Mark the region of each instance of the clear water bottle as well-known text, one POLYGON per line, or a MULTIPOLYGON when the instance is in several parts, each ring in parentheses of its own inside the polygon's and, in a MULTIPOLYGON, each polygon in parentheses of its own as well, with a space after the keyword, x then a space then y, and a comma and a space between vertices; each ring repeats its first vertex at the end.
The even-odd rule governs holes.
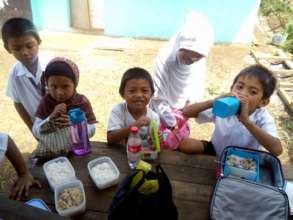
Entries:
POLYGON ((130 134, 127 143, 127 152, 128 162, 131 169, 135 169, 136 167, 136 166, 141 159, 142 155, 142 143, 141 139, 139 135, 139 129, 136 127, 134 126, 130 128, 130 134))
POLYGON ((91 148, 91 146, 89 142, 88 131, 87 124, 87 120, 84 112, 79 109, 80 108, 74 108, 76 109, 71 109, 68 113, 70 118, 71 124, 71 130, 72 146, 72 150, 74 154, 79 156, 84 155, 90 152, 91 148))

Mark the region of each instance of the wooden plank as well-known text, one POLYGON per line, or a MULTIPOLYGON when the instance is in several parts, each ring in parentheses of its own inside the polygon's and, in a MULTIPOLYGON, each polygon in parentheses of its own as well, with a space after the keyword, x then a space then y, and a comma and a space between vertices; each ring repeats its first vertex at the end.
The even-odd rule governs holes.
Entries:
POLYGON ((293 70, 289 69, 291 70, 287 69, 273 70, 271 69, 277 77, 286 78, 292 77, 293 75, 293 70))
POLYGON ((290 90, 293 89, 293 83, 281 82, 280 81, 279 86, 283 88, 290 89, 290 90))
MULTIPOLYGON (((290 59, 284 61, 285 63, 288 67, 288 68, 293 69, 293 63, 292 59, 293 59, 291 55, 291 59, 290 59)), ((277 53, 278 55, 282 56, 286 56, 285 52, 283 50, 279 49, 278 48, 277 53)))
POLYGON ((214 185, 207 185, 195 184, 177 181, 171 181, 172 186, 173 190, 173 198, 179 200, 183 200, 195 202, 199 202, 208 203, 212 193, 214 185))
POLYGON ((279 96, 282 100, 290 112, 292 115, 293 113, 293 105, 292 100, 288 94, 287 95, 286 89, 282 88, 278 88, 277 91, 279 96))
POLYGON ((268 60, 268 59, 277 60, 281 61, 290 60, 293 58, 288 56, 286 54, 282 54, 281 56, 281 54, 276 56, 277 55, 272 55, 267 53, 259 52, 252 50, 250 50, 250 54, 257 60, 265 59, 268 60))
POLYGON ((174 201, 178 211, 178 219, 180 220, 184 219, 185 220, 208 220, 209 218, 209 211, 208 213, 209 207, 209 203, 198 202, 182 201, 174 200, 176 201, 174 201))
POLYGON ((107 213, 103 213, 90 210, 87 210, 87 212, 81 215, 74 217, 74 219, 81 220, 108 220, 108 215, 107 213))

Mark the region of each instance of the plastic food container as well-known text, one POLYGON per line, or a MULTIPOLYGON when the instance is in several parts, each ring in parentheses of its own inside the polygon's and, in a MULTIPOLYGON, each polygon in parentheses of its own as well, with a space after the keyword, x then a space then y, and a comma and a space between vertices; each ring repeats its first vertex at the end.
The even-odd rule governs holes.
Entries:
POLYGON ((228 176, 231 175, 233 176, 242 178, 253 181, 257 183, 259 182, 259 159, 258 155, 247 152, 234 151, 233 149, 229 149, 226 159, 224 169, 224 176, 228 176))
POLYGON ((39 199, 32 199, 24 203, 26 204, 40 209, 51 212, 50 208, 49 208, 43 200, 39 199))
POLYGON ((93 160, 88 163, 88 167, 89 173, 92 179, 96 185, 99 189, 104 189, 113 185, 117 184, 119 179, 120 173, 117 167, 114 163, 110 157, 100 157, 93 160))
POLYGON ((65 157, 59 157, 52 160, 48 161, 43 165, 43 169, 46 177, 52 190, 54 191, 55 187, 60 184, 61 184, 77 179, 75 173, 75 171, 72 165, 69 160, 65 157))
POLYGON ((80 214, 84 212, 86 208, 86 200, 84 188, 82 182, 79 180, 73 180, 71 181, 55 187, 54 195, 55 203, 55 207, 59 215, 67 217, 69 217, 80 214), (60 202, 61 200, 63 205, 65 200, 67 205, 73 202, 72 199, 78 204, 64 209, 60 206, 61 202, 60 202), (63 196, 66 194, 68 195, 68 191, 70 191, 70 196, 63 196), (81 193, 77 195, 76 192, 81 193), (75 191, 71 190, 74 189, 75 191), (78 191, 75 190, 78 189, 78 191))

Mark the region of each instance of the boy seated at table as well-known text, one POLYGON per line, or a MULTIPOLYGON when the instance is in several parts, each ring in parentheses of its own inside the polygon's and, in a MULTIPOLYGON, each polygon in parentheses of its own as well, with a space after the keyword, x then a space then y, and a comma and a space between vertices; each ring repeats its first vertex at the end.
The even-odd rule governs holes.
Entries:
POLYGON ((14 199, 20 200, 23 196, 28 196, 29 192, 29 188, 34 185, 41 187, 41 186, 40 182, 34 179, 34 178, 27 167, 25 162, 21 154, 14 141, 7 135, 3 133, 0 133, 0 161, 2 161, 5 155, 7 157, 10 162, 11 162, 17 173, 18 177, 18 178, 15 182, 10 192, 10 197, 14 199))
POLYGON ((210 141, 199 140, 188 138, 184 139, 182 145, 180 145, 179 150, 186 153, 200 153, 220 156, 226 146, 234 146, 250 148, 260 150, 262 146, 268 151, 278 157, 282 152, 282 145, 278 135, 276 125, 273 118, 265 108, 265 106, 269 104, 270 98, 276 87, 277 81, 272 72, 260 65, 253 65, 245 68, 235 77, 231 86, 231 90, 228 96, 234 96, 239 99, 241 103, 239 113, 226 118, 222 118, 215 116, 212 112, 212 107, 215 99, 200 102, 187 106, 182 113, 188 118, 193 117, 197 118, 197 122, 212 122, 216 125, 210 141))

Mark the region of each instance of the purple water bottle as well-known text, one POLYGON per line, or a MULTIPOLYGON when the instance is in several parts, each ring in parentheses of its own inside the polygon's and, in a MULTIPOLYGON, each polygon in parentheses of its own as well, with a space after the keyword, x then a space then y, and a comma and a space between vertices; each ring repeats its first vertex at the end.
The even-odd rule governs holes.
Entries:
POLYGON ((87 120, 84 112, 79 109, 80 108, 76 108, 74 109, 70 109, 68 113, 70 118, 71 124, 71 129, 72 147, 72 151, 73 151, 75 155, 84 155, 90 152, 91 145, 90 145, 89 141, 87 124, 87 120))

